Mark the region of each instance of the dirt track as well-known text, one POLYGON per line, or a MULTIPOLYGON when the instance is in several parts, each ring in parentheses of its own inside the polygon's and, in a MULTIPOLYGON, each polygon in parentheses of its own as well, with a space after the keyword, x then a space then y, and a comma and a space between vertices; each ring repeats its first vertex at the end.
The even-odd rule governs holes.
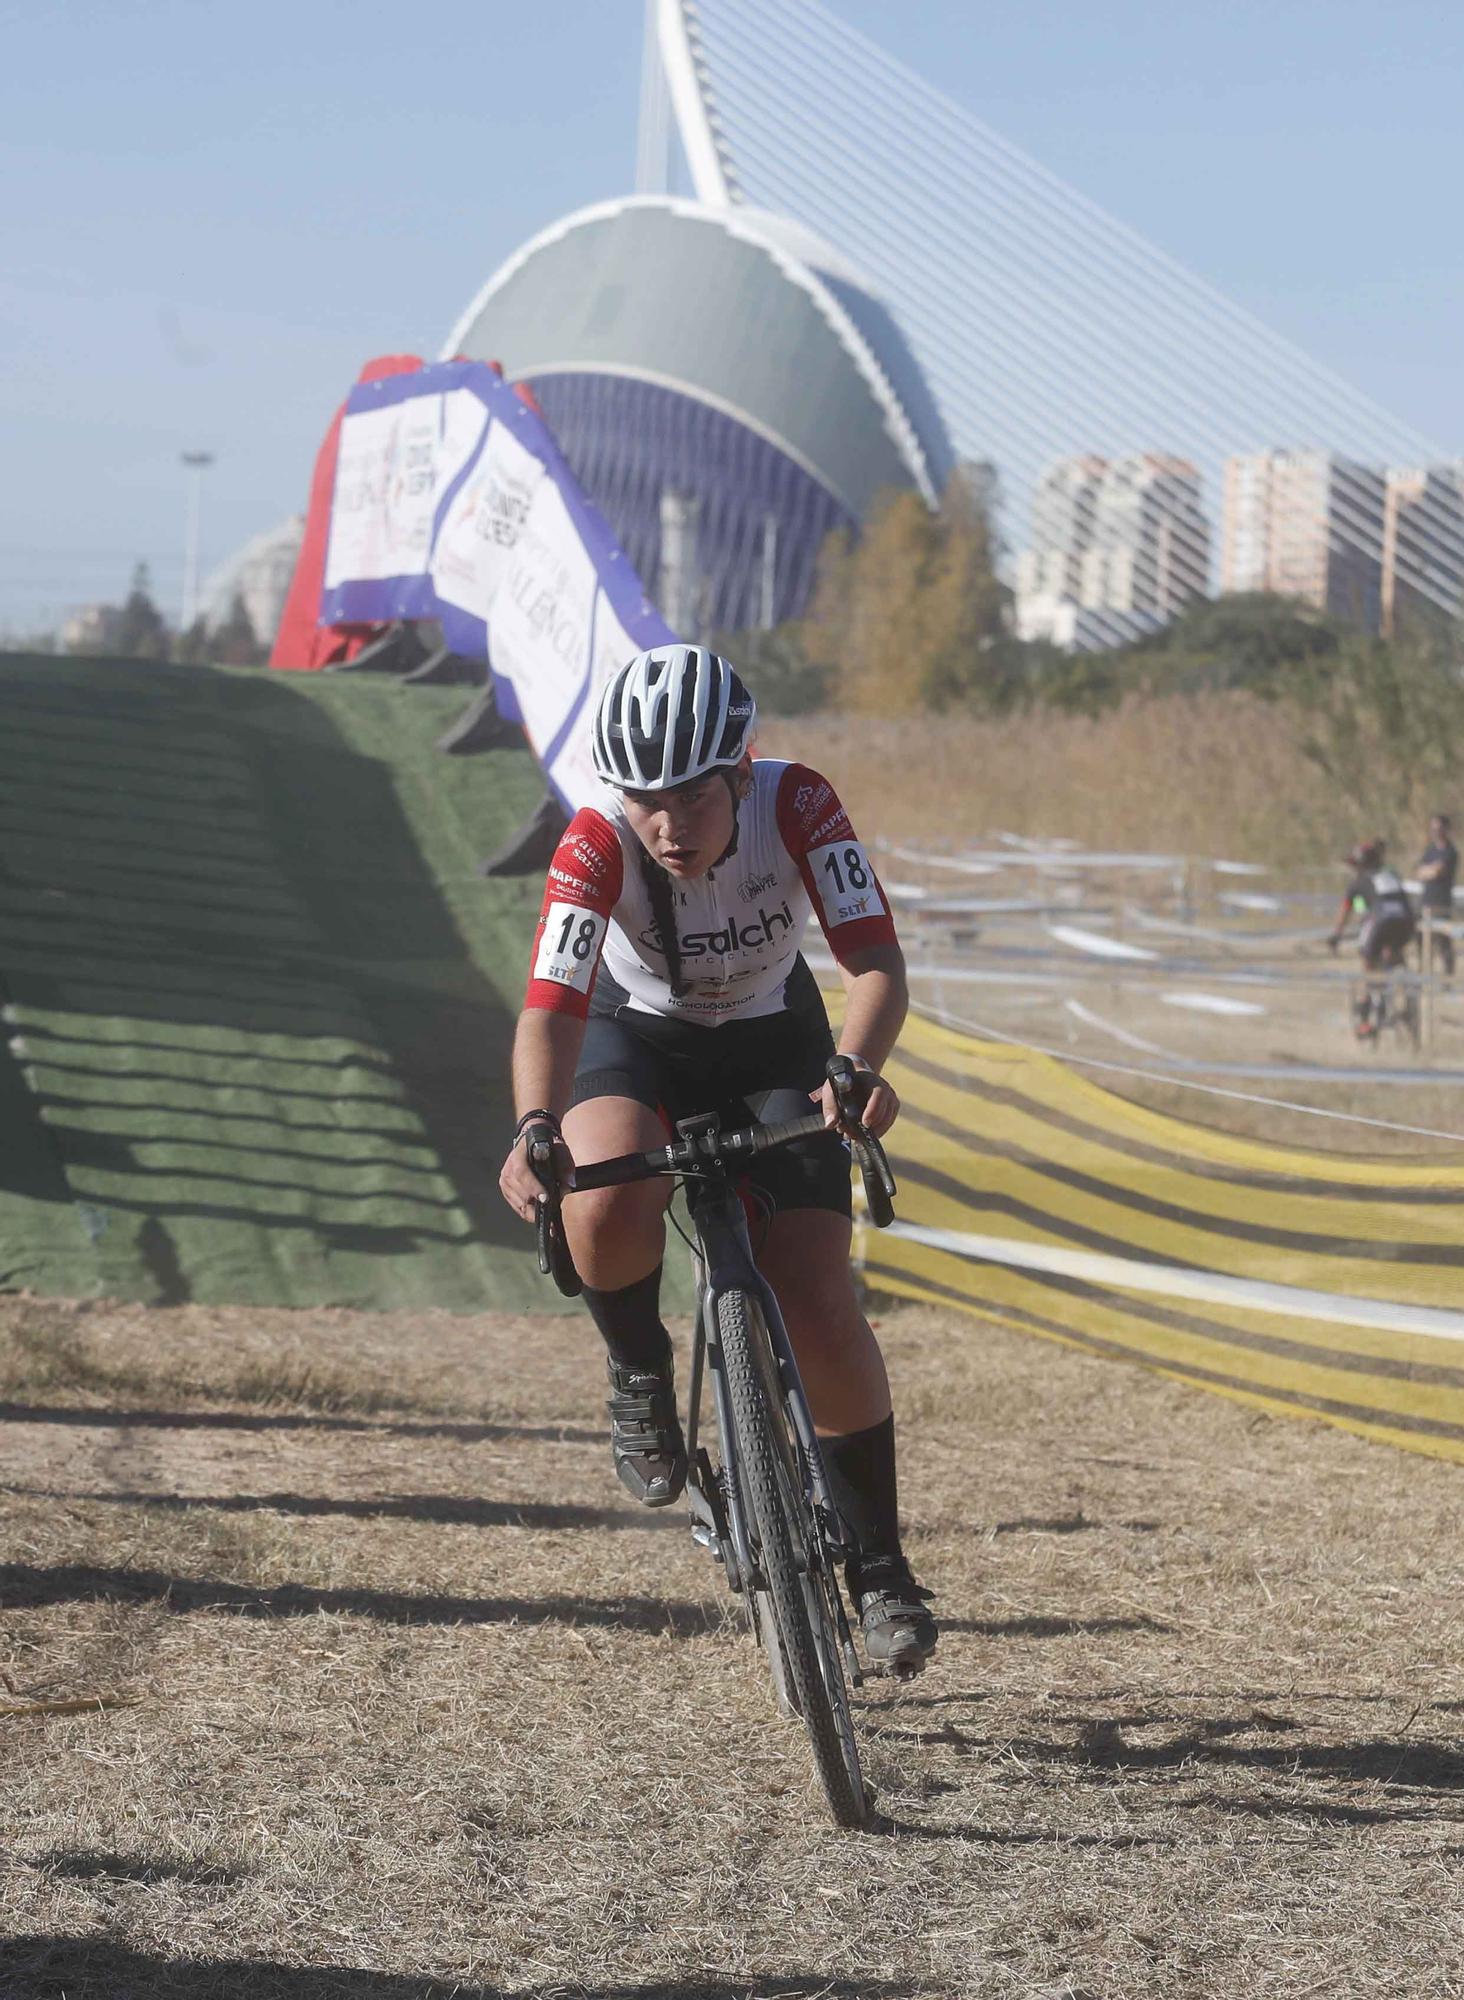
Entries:
POLYGON ((912 1549, 946 1620, 938 1667, 909 1694, 866 1687, 861 1714, 886 1830, 849 1840, 823 1823, 795 1727, 773 1720, 760 1665, 680 1521, 638 1515, 611 1481, 588 1333, 575 1322, 58 1306, 0 1300, 0 1668, 3 1746, 0 1990, 19 1995, 400 1999, 418 1995, 817 1996, 1450 1995, 1464 1993, 1464 1680, 1458 1639, 1464 1494, 1456 1469, 1244 1409, 955 1316, 904 1308, 882 1320, 900 1394, 912 1549))

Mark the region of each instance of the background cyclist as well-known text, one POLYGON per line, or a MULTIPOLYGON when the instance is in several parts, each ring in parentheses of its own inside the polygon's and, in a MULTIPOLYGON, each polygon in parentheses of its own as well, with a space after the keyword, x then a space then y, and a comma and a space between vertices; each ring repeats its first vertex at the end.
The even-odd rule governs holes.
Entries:
MULTIPOLYGON (((1386 865, 1385 842, 1379 837, 1355 847, 1345 859, 1354 872, 1337 911, 1328 945, 1335 953, 1352 915, 1360 917, 1359 952, 1365 973, 1376 975, 1399 965, 1416 929, 1413 907, 1398 875, 1386 865)), ((1357 1035, 1366 1038, 1376 1034, 1382 1018, 1384 997, 1381 987, 1369 982, 1353 1007, 1357 1035)))
MULTIPOLYGON (((824 1066, 835 1049, 822 999, 798 946, 815 909, 846 988, 840 1047, 867 1076, 864 1122, 880 1136, 899 1114, 895 1091, 877 1075, 901 1029, 907 1006, 904 961, 875 872, 830 783, 803 765, 750 758, 756 706, 731 665, 705 649, 672 644, 637 656, 606 684, 593 730, 594 765, 608 789, 602 804, 576 813, 550 865, 512 1071, 519 1128, 499 1180, 506 1201, 528 1222, 541 1189, 525 1157, 528 1132, 563 1120, 559 1170, 664 1143, 668 1121, 714 1109, 729 1123, 799 1116, 817 1098, 831 1128, 837 1111, 824 1066)), ((850 1268, 850 1171, 845 1145, 833 1130, 764 1155, 747 1178, 775 1212, 754 1238, 760 1268, 777 1293, 824 1449, 831 1488, 857 1550, 847 1576, 873 1662, 919 1664, 934 1647, 937 1629, 900 1548, 894 1425, 884 1359, 859 1305, 850 1268)), ((614 1465, 629 1491, 650 1507, 671 1503, 684 1487, 687 1461, 673 1393, 671 1348, 659 1307, 669 1183, 656 1181, 567 1197, 562 1215, 590 1314, 607 1345, 614 1465)))

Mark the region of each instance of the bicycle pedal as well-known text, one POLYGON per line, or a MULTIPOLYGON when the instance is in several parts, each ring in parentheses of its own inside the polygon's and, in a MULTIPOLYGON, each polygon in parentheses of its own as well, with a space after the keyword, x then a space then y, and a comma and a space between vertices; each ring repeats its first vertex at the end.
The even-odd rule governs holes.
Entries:
POLYGON ((912 1682, 924 1672, 926 1661, 924 1654, 903 1654, 889 1662, 885 1669, 889 1676, 903 1683, 912 1682))

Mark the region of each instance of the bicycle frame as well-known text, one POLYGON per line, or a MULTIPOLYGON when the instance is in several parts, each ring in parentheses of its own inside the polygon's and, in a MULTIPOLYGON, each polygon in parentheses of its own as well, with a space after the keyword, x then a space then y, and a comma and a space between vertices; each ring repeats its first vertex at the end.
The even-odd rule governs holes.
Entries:
POLYGON ((694 1517, 723 1545, 730 1538, 731 1550, 722 1549, 729 1580, 739 1591, 753 1588, 756 1566, 738 1472, 735 1439, 720 1363, 717 1309, 719 1298, 731 1289, 752 1293, 761 1308, 785 1402, 797 1435, 825 1539, 835 1551, 844 1547, 839 1515, 831 1500, 821 1453, 791 1343, 774 1292, 757 1269, 739 1196, 729 1175, 721 1174, 687 1181, 688 1205, 698 1239, 698 1299, 689 1399, 687 1440, 689 1507, 694 1517), (703 1372, 710 1373, 725 1476, 726 1523, 718 1520, 715 1498, 702 1488, 697 1448, 703 1372))
MULTIPOLYGON (((829 1132, 823 1114, 812 1110, 801 1117, 722 1132, 717 1113, 681 1120, 673 1143, 575 1168, 566 1190, 569 1194, 670 1176, 683 1182, 696 1235, 697 1305, 686 1432, 686 1496, 693 1536, 721 1562, 729 1586, 744 1599, 752 1628, 767 1653, 780 1708, 805 1722, 818 1775, 839 1826, 867 1825, 871 1797, 863 1778, 846 1688, 863 1680, 837 1575, 837 1560, 854 1552, 834 1500, 793 1348, 775 1294, 756 1266, 737 1182, 743 1164, 774 1147, 829 1132), (710 1372, 721 1450, 720 1468, 698 1441, 705 1376, 710 1372)), ((892 1220, 895 1182, 878 1139, 862 1125, 854 1062, 835 1054, 825 1070, 841 1112, 839 1125, 861 1169, 870 1219, 880 1228, 892 1220)), ((552 1123, 529 1128, 528 1156, 546 1189, 537 1214, 539 1264, 568 1296, 581 1287, 560 1221, 552 1123)), ((893 1670, 907 1679, 919 1664, 893 1670)))

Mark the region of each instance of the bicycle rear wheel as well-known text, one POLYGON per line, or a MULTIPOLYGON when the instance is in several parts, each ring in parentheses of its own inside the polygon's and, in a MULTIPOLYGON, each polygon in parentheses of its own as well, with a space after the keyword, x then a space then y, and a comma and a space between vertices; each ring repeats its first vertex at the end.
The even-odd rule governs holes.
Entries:
POLYGON ((840 1656, 840 1646, 824 1589, 822 1537, 803 1487, 796 1450, 776 1387, 776 1368, 759 1304, 746 1293, 733 1289, 717 1300, 718 1326, 727 1391, 735 1433, 736 1474, 756 1528, 763 1584, 762 1614, 771 1611, 788 1692, 807 1729, 817 1773, 836 1823, 850 1829, 866 1825, 869 1811, 840 1656))

